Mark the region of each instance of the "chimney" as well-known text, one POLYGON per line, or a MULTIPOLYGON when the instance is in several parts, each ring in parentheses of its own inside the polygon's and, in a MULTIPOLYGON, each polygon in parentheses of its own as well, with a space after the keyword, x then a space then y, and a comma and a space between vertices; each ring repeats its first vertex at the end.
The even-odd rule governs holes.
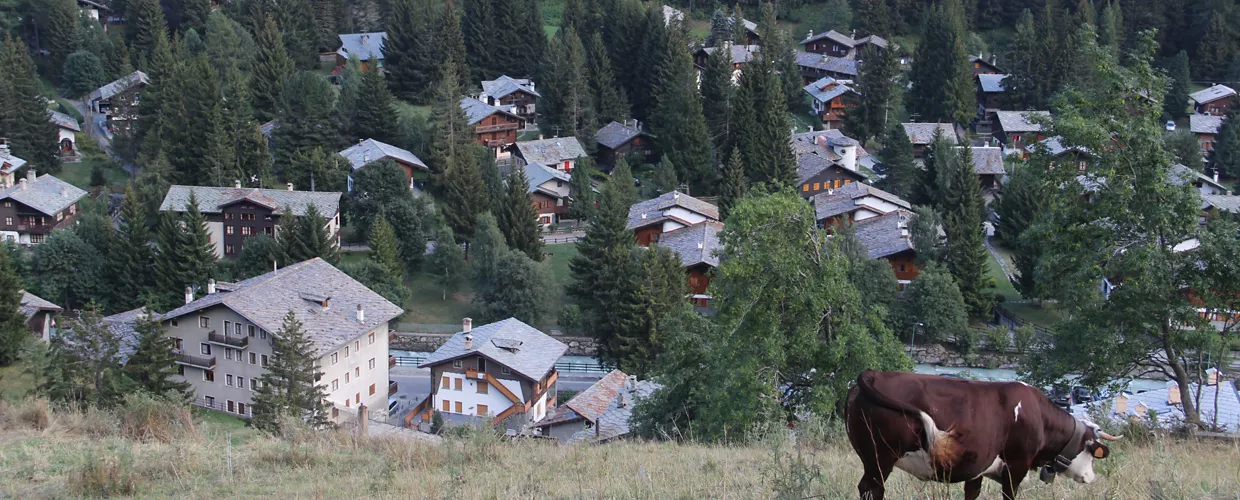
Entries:
POLYGON ((472 330, 472 318, 463 318, 462 323, 462 332, 469 334, 472 330))
POLYGON ((294 191, 294 187, 293 183, 289 182, 291 183, 287 183, 286 186, 287 191, 294 191))
POLYGON ((814 145, 818 145, 820 142, 821 136, 815 135, 813 138, 813 143, 814 145))
POLYGON ((240 188, 242 187, 241 180, 237 179, 235 180, 234 181, 234 188, 240 188))
POLYGON ((365 142, 365 139, 359 139, 358 141, 358 145, 361 146, 363 146, 365 142))
POLYGON ((1126 415, 1128 408, 1128 398, 1126 394, 1121 393, 1115 398, 1114 408, 1114 412, 1119 415, 1126 415))
POLYGON ((69 191, 68 193, 67 187, 63 186, 60 189, 60 195, 65 198, 69 198, 69 191))
POLYGON ((540 141, 544 139, 544 135, 540 132, 538 136, 538 140, 540 140, 540 141))
POLYGON ((360 323, 365 324, 365 312, 363 304, 358 303, 356 310, 356 320, 360 323))
POLYGON ((472 334, 467 333, 464 337, 464 348, 467 350, 473 350, 472 334))
POLYGON ((207 285, 207 295, 211 295, 216 293, 216 281, 213 279, 209 279, 207 285))
POLYGON ((841 165, 848 170, 853 171, 857 171, 857 158, 856 149, 857 147, 855 143, 852 143, 841 146, 840 151, 841 161, 841 165))
POLYGON ((185 289, 185 303, 188 304, 194 300, 192 287, 188 286, 185 289))
POLYGON ((1179 385, 1174 381, 1167 381, 1167 404, 1172 405, 1179 405, 1182 403, 1179 385))
POLYGON ((677 191, 673 191, 673 199, 679 200, 678 199, 681 194, 677 191))
POLYGON ((1219 173, 1218 169, 1215 169, 1213 175, 1213 181, 1216 183, 1220 182, 1219 181, 1219 173))
POLYGON ((19 179, 20 189, 24 190, 28 190, 29 183, 27 179, 19 179))
POLYGON ((36 180, 37 178, 37 173, 35 169, 30 167, 27 171, 27 179, 32 182, 36 180))
POLYGON ((636 386, 637 381, 637 377, 634 375, 628 375, 625 386, 629 390, 634 390, 636 386))
POLYGON ((698 242, 697 244, 697 248, 698 250, 702 250, 704 247, 704 246, 703 242, 698 242))
POLYGON ((808 39, 813 37, 814 36, 814 32, 811 28, 811 30, 809 30, 806 38, 808 39))
POLYGON ((1219 384, 1219 380, 1221 373, 1217 368, 1211 368, 1206 370, 1206 385, 1210 386, 1214 386, 1219 384))
POLYGON ((1133 409, 1137 417, 1144 417, 1148 412, 1148 406, 1143 403, 1138 402, 1137 406, 1133 409))

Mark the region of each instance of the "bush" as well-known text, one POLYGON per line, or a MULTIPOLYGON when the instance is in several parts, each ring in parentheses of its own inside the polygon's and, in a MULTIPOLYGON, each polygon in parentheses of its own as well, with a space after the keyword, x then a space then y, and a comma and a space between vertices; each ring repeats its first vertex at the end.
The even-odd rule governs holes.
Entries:
POLYGON ((1003 326, 985 329, 985 339, 988 346, 993 350, 1002 352, 1008 350, 1010 346, 1010 341, 1007 329, 1003 326))
POLYGON ((1013 331, 1013 340, 1015 351, 1022 353, 1026 353, 1030 351, 1036 339, 1036 331, 1033 325, 1027 324, 1019 327, 1013 331))
POLYGON ((85 497, 131 496, 136 492, 139 478, 135 471, 132 455, 127 451, 100 458, 92 452, 87 454, 84 464, 68 476, 70 489, 78 493, 78 496, 85 497))
POLYGON ((153 397, 145 393, 140 392, 127 395, 123 404, 118 407, 116 417, 121 435, 130 439, 142 441, 152 440, 166 443, 174 440, 198 437, 187 406, 183 404, 159 397, 153 397))
POLYGON ((62 74, 67 93, 71 96, 81 96, 94 90, 105 83, 106 75, 101 60, 90 51, 80 50, 69 55, 64 64, 62 74))
POLYGON ((559 326, 567 332, 579 330, 582 325, 582 313, 580 307, 575 304, 569 304, 562 307, 558 315, 558 320, 559 326))

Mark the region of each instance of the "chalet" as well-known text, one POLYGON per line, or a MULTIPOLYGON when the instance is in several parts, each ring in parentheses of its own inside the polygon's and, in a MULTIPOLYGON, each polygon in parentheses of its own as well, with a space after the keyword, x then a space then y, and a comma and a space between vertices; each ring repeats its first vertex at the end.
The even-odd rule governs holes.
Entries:
POLYGON ((995 116, 998 125, 994 131, 993 135, 998 142, 1004 145, 1006 150, 1020 150, 1027 144, 1045 139, 1042 133, 1044 129, 1043 121, 1049 120, 1050 116, 1049 112, 1043 111, 996 111, 995 116))
POLYGON ((595 135, 598 147, 596 154, 597 164, 605 171, 610 171, 617 161, 623 158, 640 157, 639 163, 651 163, 654 159, 652 137, 642 130, 642 124, 636 120, 627 120, 623 123, 613 121, 599 130, 595 135))
POLYGON ((522 166, 528 183, 528 192, 530 196, 531 203, 535 208, 538 215, 539 224, 546 226, 560 222, 560 218, 567 210, 571 203, 570 181, 571 177, 568 173, 540 164, 534 163, 522 166))
POLYGON ((77 0, 77 3, 82 12, 86 14, 91 19, 98 22, 106 21, 106 13, 111 11, 111 8, 95 0, 77 0), (105 15, 101 17, 100 13, 101 11, 105 13, 105 15))
POLYGON ((613 370, 588 388, 557 408, 544 419, 534 424, 543 436, 552 437, 563 443, 577 444, 582 443, 600 443, 623 437, 630 432, 629 422, 633 408, 640 399, 647 397, 660 387, 656 382, 642 381, 619 370, 613 370))
POLYGON ((1006 175, 1004 164, 1004 157, 1002 149, 998 147, 971 147, 971 152, 974 169, 976 174, 979 178, 983 190, 995 190, 1001 188, 1000 179, 1006 175))
POLYGON ((1203 155, 1207 155, 1214 149, 1214 145, 1216 138, 1220 131, 1222 124, 1226 117, 1203 114, 1194 114, 1190 116, 1190 130, 1197 138, 1203 155))
MULTIPOLYGON (((290 311, 301 322, 304 335, 313 344, 316 366, 322 373, 317 380, 326 393, 326 401, 333 406, 355 407, 365 404, 373 414, 384 415, 388 407, 388 352, 389 322, 404 311, 319 257, 237 283, 207 282, 205 295, 195 299, 193 287, 186 287, 185 304, 163 314, 151 315, 165 326, 167 336, 172 337, 178 372, 172 379, 190 383, 195 397, 195 404, 245 417, 251 416, 253 398, 272 359, 272 345, 290 311)), ((140 310, 123 313, 135 320, 144 313, 140 310)), ((114 317, 110 328, 118 325, 114 317)))
POLYGON ((1080 173, 1084 173, 1088 168, 1093 156, 1087 149, 1079 146, 1069 146, 1064 144, 1062 136, 1054 136, 1042 140, 1025 147, 1026 153, 1040 152, 1051 156, 1053 166, 1066 165, 1073 166, 1080 173))
POLYGON ((583 158, 588 156, 581 144, 575 137, 556 137, 556 138, 517 142, 510 149, 514 151, 520 165, 536 164, 571 173, 578 158, 583 158))
POLYGON ((875 49, 886 49, 890 46, 888 41, 876 35, 872 35, 857 39, 833 30, 824 33, 816 34, 811 30, 805 39, 800 42, 806 52, 842 58, 863 60, 866 52, 875 49))
POLYGON ((975 75, 977 92, 978 117, 988 122, 1002 109, 1005 90, 1003 82, 1009 75, 1000 74, 984 73, 975 75))
POLYGON ((557 405, 558 375, 555 365, 569 346, 514 318, 510 318, 473 329, 471 320, 465 317, 462 329, 429 356, 418 368, 430 368, 430 395, 415 409, 410 422, 425 430, 429 427, 434 412, 439 412, 447 422, 458 423, 481 421, 507 429, 522 432, 545 417, 557 405))
POLYGON ((21 289, 22 296, 20 300, 19 311, 25 317, 28 330, 33 334, 38 336, 42 341, 46 342, 50 339, 50 335, 54 331, 55 323, 54 317, 64 310, 57 305, 21 289))
POLYGON ((1092 402, 1077 404, 1070 407, 1071 414, 1079 418, 1088 419, 1100 414, 1119 421, 1144 424, 1152 420, 1157 426, 1170 430, 1179 427, 1184 421, 1184 399, 1189 398, 1196 403, 1202 421, 1219 432, 1235 435, 1240 433, 1240 395, 1234 383, 1223 379, 1221 371, 1210 367, 1201 383, 1189 383, 1188 394, 1182 394, 1179 385, 1174 381, 1166 382, 1165 388, 1137 393, 1122 392, 1113 397, 1092 402))
POLYGON ((1190 94, 1189 97, 1192 102, 1196 113, 1218 116, 1226 115, 1227 110, 1236 102, 1237 91, 1225 85, 1215 85, 1206 89, 1190 94))
POLYGON ((0 139, 0 188, 7 188, 13 186, 16 181, 16 172, 26 165, 27 161, 12 154, 5 139, 0 139))
POLYGON ((848 59, 826 55, 797 51, 796 56, 796 61, 802 77, 803 84, 807 85, 828 76, 838 80, 855 80, 858 74, 858 62, 853 59, 848 59))
POLYGON ((690 299, 697 307, 709 307, 711 298, 707 293, 713 270, 719 266, 719 253, 722 247, 719 241, 719 234, 724 228, 724 224, 710 219, 699 223, 665 232, 660 235, 656 244, 668 248, 677 253, 688 276, 690 299))
MULTIPOLYGON (((150 81, 148 76, 140 70, 107 84, 92 92, 88 98, 87 103, 88 111, 93 114, 101 114, 105 116, 107 130, 113 133, 122 133, 129 132, 135 125, 138 114, 138 107, 141 94, 150 81)), ((94 123, 89 118, 87 122, 94 123)))
POLYGON ((521 116, 471 97, 465 97, 460 100, 460 105, 466 116, 468 125, 474 127, 475 142, 489 148, 496 159, 505 158, 509 155, 505 148, 515 143, 517 139, 518 131, 525 125, 525 121, 521 116))
POLYGON ((1211 219, 1222 213, 1232 214, 1233 216, 1240 215, 1240 196, 1227 194, 1206 194, 1200 196, 1202 201, 1199 222, 1204 225, 1211 219))
POLYGON ((1181 164, 1176 164, 1172 168, 1170 173, 1171 177, 1170 181, 1176 185, 1191 185, 1201 195, 1226 195, 1231 194, 1229 189, 1219 182, 1217 170, 1212 177, 1191 169, 1181 164))
POLYGON ((638 245, 645 246, 659 242, 662 234, 709 221, 720 222, 718 208, 714 205, 677 191, 673 191, 652 199, 636 203, 630 207, 626 229, 634 232, 638 245))
POLYGON ((373 63, 377 69, 383 70, 384 51, 383 46, 387 37, 386 32, 375 32, 373 33, 366 33, 344 34, 338 35, 341 45, 336 52, 336 68, 332 74, 338 74, 350 58, 357 58, 360 62, 362 70, 367 70, 373 63))
POLYGON ((807 198, 819 193, 824 192, 854 183, 865 182, 869 176, 859 170, 860 158, 868 155, 855 140, 845 136, 837 130, 797 134, 793 136, 793 147, 797 163, 797 184, 801 195, 807 198))
POLYGON ((819 227, 829 228, 847 222, 856 222, 883 215, 899 210, 913 210, 909 203, 895 195, 863 183, 850 183, 839 188, 816 194, 809 199, 814 208, 819 227))
POLYGON ((13 185, 0 190, 0 222, 4 222, 0 229, 0 235, 6 241, 24 245, 41 244, 53 230, 71 227, 76 221, 80 200, 86 196, 87 192, 51 175, 37 176, 35 170, 31 168, 26 170, 26 176, 13 185))
POLYGON ((77 152, 76 145, 76 133, 81 132, 81 127, 76 119, 66 114, 56 111, 49 111, 49 121, 56 125, 58 130, 58 146, 60 154, 65 157, 71 157, 75 156, 77 152))
POLYGON ((936 137, 940 135, 953 145, 960 144, 954 127, 949 123, 901 123, 912 146, 914 157, 919 160, 924 158, 926 151, 934 141, 936 137))
POLYGON ((828 129, 840 129, 848 109, 855 108, 860 98, 860 94, 850 86, 851 82, 846 80, 842 81, 829 77, 825 77, 802 88, 812 98, 811 107, 813 114, 819 117, 828 129))
POLYGON ((971 67, 971 70, 974 75, 987 74, 999 74, 1004 72, 995 65, 996 58, 992 56, 989 61, 979 56, 971 56, 969 58, 969 63, 971 67))
POLYGON ((491 106, 497 107, 518 116, 526 123, 536 123, 536 100, 542 96, 536 91, 534 81, 527 79, 516 79, 503 75, 494 80, 485 80, 481 82, 482 90, 478 95, 477 99, 491 106))
POLYGON ((694 64, 699 71, 706 67, 708 58, 714 53, 719 50, 727 51, 730 55, 730 62, 733 69, 732 82, 737 82, 742 71, 744 65, 756 58, 762 46, 756 45, 736 45, 731 42, 724 42, 723 47, 704 47, 697 49, 694 53, 694 64))
POLYGON ((747 45, 761 45, 762 43, 760 34, 758 31, 758 24, 747 19, 741 18, 742 24, 745 31, 745 41, 747 45))
POLYGON ((160 207, 161 212, 185 212, 188 208, 191 194, 195 196, 199 210, 205 217, 210 239, 217 257, 234 257, 242 251, 246 239, 260 235, 275 238, 287 208, 294 217, 305 216, 312 205, 326 221, 327 234, 339 245, 340 214, 339 208, 342 192, 321 192, 293 191, 291 183, 286 190, 250 188, 242 188, 240 181, 236 181, 233 187, 214 187, 174 185, 170 187, 160 207))
MULTIPOLYGON (((357 144, 337 153, 349 163, 352 173, 372 163, 384 160, 393 161, 405 171, 409 184, 409 189, 419 193, 430 177, 429 169, 423 161, 410 151, 372 139, 363 139, 357 144)), ((353 179, 351 174, 348 179, 348 191, 353 191, 353 179)))
POLYGON ((870 259, 884 259, 892 266, 901 289, 918 276, 919 268, 916 263, 916 253, 907 224, 917 215, 906 210, 897 210, 886 214, 856 222, 854 226, 856 237, 867 250, 870 259))

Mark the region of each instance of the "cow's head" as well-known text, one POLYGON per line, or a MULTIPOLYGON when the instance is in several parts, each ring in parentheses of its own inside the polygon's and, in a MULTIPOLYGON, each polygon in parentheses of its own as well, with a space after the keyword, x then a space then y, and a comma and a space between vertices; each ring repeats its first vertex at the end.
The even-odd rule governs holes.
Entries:
POLYGON ((1078 443, 1073 445, 1075 449, 1079 450, 1068 466, 1061 474, 1066 476, 1080 483, 1089 484, 1096 480, 1096 475, 1093 468, 1094 459, 1103 459, 1109 457, 1110 449, 1101 441, 1117 441, 1123 437, 1111 435, 1092 422, 1081 420, 1086 427, 1078 443))

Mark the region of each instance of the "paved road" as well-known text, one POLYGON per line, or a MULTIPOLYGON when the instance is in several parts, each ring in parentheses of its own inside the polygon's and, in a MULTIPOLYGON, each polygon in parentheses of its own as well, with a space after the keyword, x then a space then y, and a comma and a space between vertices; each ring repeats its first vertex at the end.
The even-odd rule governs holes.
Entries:
MULTIPOLYGON (((398 384, 398 392, 391 397, 399 401, 398 413, 406 413, 430 394, 430 370, 398 366, 389 370, 389 379, 398 384)), ((561 373, 558 383, 558 390, 573 390, 579 392, 588 388, 601 378, 602 374, 561 373)))

